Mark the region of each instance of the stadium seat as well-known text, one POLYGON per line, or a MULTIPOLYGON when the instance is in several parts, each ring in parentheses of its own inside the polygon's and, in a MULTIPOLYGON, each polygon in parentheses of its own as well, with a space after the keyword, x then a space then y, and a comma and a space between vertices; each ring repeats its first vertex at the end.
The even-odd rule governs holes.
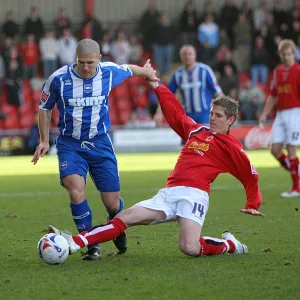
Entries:
POLYGON ((151 59, 151 63, 152 61, 153 63, 152 54, 149 50, 149 52, 147 51, 143 51, 142 56, 142 61, 143 61, 142 65, 144 65, 148 59, 151 59))
POLYGON ((266 96, 269 94, 269 85, 260 83, 258 83, 257 86, 259 88, 264 92, 266 96))
POLYGON ((127 108, 122 110, 119 112, 119 116, 120 124, 125 125, 129 120, 132 112, 132 108, 128 107, 127 108))
POLYGON ((59 112, 56 106, 52 109, 51 120, 51 127, 53 128, 57 127, 58 122, 59 118, 59 112))
POLYGON ((114 106, 114 108, 110 107, 109 112, 110 120, 112 125, 120 125, 120 123, 121 123, 119 119, 118 112, 114 106))
POLYGON ((16 114, 17 114, 17 107, 13 105, 10 105, 6 103, 3 103, 2 106, 2 112, 7 115, 16 114))
POLYGON ((34 114, 27 114, 25 115, 21 115, 20 120, 20 127, 23 128, 29 128, 33 125, 35 121, 34 114))
POLYGON ((16 106, 15 108, 14 106, 15 110, 11 110, 10 113, 7 113, 7 118, 4 122, 3 120, 4 125, 4 129, 19 129, 20 127, 19 117, 18 114, 16 106))
POLYGON ((32 105, 32 94, 29 81, 25 80, 22 85, 22 97, 23 103, 31 103, 32 105))
POLYGON ((133 104, 130 98, 126 97, 118 98, 116 100, 115 106, 116 104, 116 110, 118 114, 120 123, 122 124, 126 124, 130 117, 131 113, 133 109, 133 104))
POLYGON ((133 97, 135 106, 137 106, 141 108, 147 108, 149 104, 149 99, 147 94, 142 94, 144 95, 138 95, 133 97))
POLYGON ((1 93, 0 96, 0 105, 4 106, 3 105, 7 104, 7 93, 5 88, 4 88, 1 93))
POLYGON ((134 85, 140 84, 144 84, 145 83, 145 79, 141 77, 132 77, 130 78, 129 78, 125 81, 127 81, 129 86, 134 85))
POLYGON ((22 88, 25 89, 29 89, 30 91, 31 87, 30 82, 29 80, 23 80, 22 84, 22 88))
POLYGON ((240 88, 244 88, 245 86, 246 81, 250 79, 250 74, 247 72, 239 72, 238 75, 239 84, 240 88))
POLYGON ((149 86, 145 81, 143 78, 139 78, 137 77, 135 78, 131 78, 128 80, 129 84, 129 89, 132 96, 140 95, 141 93, 141 92, 143 89, 143 93, 147 94, 149 90, 149 86), (141 86, 142 88, 141 90, 141 86))
POLYGON ((122 97, 126 96, 128 97, 130 96, 130 92, 129 90, 127 81, 125 80, 124 82, 119 85, 115 86, 112 90, 110 94, 114 97, 122 97))
POLYGON ((118 110, 120 110, 130 108, 132 109, 133 105, 133 103, 131 99, 132 98, 124 97, 118 97, 120 98, 116 98, 115 105, 118 110))
POLYGON ((30 114, 34 115, 33 109, 32 107, 32 103, 30 102, 24 102, 19 108, 19 112, 21 115, 21 116, 23 115, 30 114))
POLYGON ((31 95, 32 99, 33 108, 34 112, 38 112, 39 111, 40 97, 40 92, 39 90, 37 91, 33 91, 31 95))
POLYGON ((23 128, 29 128, 34 124, 35 120, 35 115, 31 108, 29 109, 31 110, 24 111, 26 110, 20 111, 19 112, 19 117, 20 127, 23 128))

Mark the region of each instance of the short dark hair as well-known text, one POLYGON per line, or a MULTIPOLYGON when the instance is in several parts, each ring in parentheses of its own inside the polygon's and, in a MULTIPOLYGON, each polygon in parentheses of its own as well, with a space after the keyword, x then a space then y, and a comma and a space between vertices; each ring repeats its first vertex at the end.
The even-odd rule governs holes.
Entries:
POLYGON ((212 101, 212 105, 218 105, 223 107, 224 109, 225 115, 229 118, 232 116, 234 116, 236 120, 238 115, 239 109, 239 105, 238 101, 235 100, 228 96, 225 96, 223 95, 218 97, 212 101))

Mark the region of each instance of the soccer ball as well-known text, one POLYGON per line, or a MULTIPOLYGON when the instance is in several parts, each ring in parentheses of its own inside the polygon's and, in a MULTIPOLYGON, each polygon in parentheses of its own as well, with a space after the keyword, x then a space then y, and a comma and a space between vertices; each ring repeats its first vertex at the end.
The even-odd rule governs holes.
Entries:
POLYGON ((50 264, 61 264, 65 262, 69 254, 69 248, 67 240, 62 236, 54 233, 49 233, 45 235, 39 240, 37 247, 38 254, 39 256, 45 263, 50 264))

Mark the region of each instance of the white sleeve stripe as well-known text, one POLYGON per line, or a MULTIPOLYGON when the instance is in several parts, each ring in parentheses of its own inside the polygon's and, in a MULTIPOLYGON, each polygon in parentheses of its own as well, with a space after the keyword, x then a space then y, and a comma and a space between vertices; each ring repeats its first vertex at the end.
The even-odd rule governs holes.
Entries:
POLYGON ((63 74, 67 72, 68 66, 65 66, 61 68, 54 72, 48 79, 45 84, 43 88, 43 91, 49 91, 51 84, 55 77, 59 75, 63 74))

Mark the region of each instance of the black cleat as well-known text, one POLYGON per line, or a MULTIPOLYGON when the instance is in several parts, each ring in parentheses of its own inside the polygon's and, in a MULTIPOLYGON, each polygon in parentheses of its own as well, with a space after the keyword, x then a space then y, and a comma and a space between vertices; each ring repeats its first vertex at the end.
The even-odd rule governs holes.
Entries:
POLYGON ((127 240, 125 232, 122 233, 122 234, 113 240, 113 242, 118 250, 119 250, 119 253, 117 254, 124 254, 127 250, 127 240))
POLYGON ((99 260, 101 257, 101 252, 99 247, 94 247, 90 249, 85 253, 83 254, 82 259, 88 261, 99 260))

